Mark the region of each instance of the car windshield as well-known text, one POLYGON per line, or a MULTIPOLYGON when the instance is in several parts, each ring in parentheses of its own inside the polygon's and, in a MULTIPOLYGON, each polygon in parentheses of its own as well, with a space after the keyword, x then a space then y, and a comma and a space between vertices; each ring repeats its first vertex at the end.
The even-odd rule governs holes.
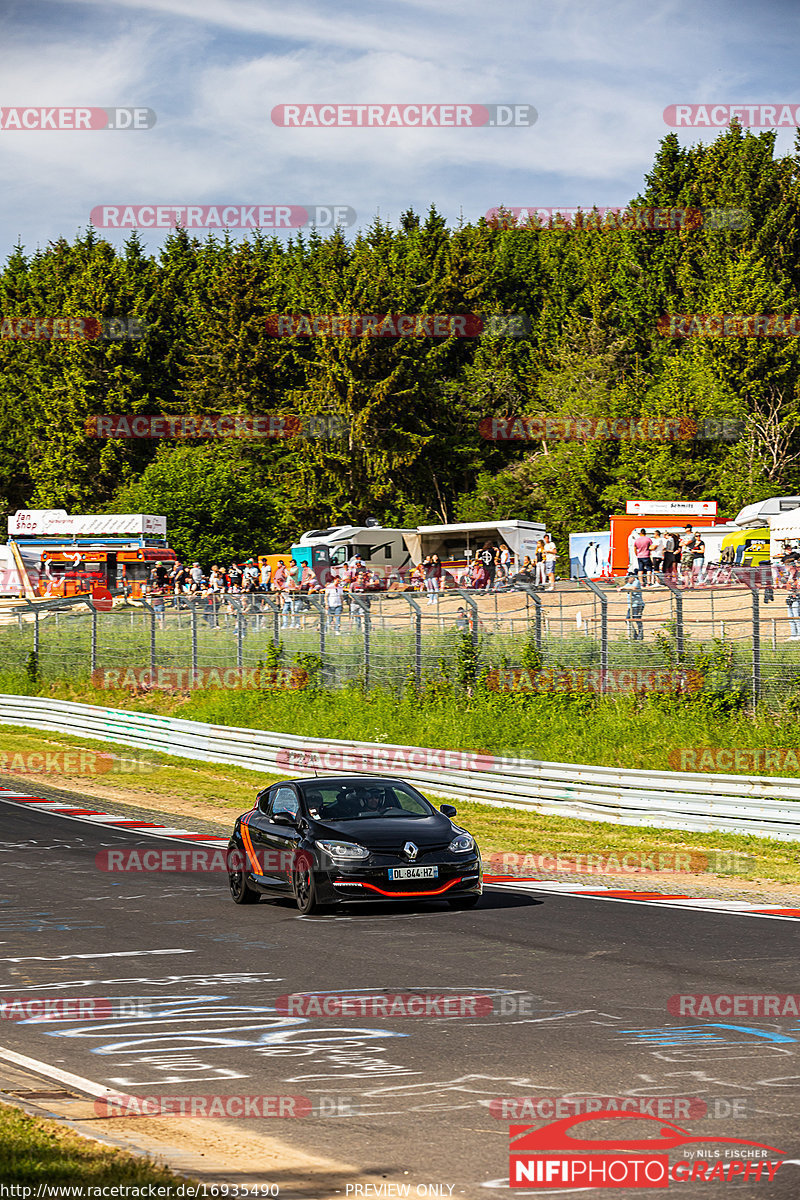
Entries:
POLYGON ((383 784, 341 781, 327 784, 311 781, 302 787, 305 801, 311 815, 320 820, 348 820, 378 818, 421 818, 428 817, 437 811, 422 797, 401 783, 383 784))

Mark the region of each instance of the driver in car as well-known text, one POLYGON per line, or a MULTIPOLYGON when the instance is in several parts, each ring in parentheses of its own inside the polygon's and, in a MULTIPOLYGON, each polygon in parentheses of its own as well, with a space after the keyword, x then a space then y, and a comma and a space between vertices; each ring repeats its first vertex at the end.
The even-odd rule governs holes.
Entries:
POLYGON ((387 802, 382 789, 376 786, 367 788, 364 800, 364 813, 376 813, 381 811, 387 807, 387 802))

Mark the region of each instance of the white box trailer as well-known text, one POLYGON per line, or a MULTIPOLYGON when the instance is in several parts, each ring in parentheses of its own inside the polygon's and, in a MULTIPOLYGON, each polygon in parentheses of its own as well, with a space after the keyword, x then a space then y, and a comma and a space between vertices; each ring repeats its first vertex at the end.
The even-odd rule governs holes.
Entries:
POLYGON ((429 555, 437 554, 443 564, 457 568, 467 565, 487 541, 498 545, 505 543, 511 552, 515 569, 519 570, 526 555, 533 559, 537 541, 544 538, 546 526, 542 523, 519 520, 465 522, 420 526, 409 542, 412 560, 417 564, 429 555))
POLYGON ((800 547, 800 509, 789 513, 785 513, 769 518, 770 540, 770 559, 779 559, 789 551, 797 551, 800 547))

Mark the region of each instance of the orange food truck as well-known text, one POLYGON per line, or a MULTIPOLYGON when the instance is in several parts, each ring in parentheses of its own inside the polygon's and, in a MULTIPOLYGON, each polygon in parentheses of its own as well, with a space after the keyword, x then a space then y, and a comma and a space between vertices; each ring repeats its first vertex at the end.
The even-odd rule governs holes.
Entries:
POLYGON ((166 517, 144 514, 69 515, 62 510, 20 510, 8 518, 9 534, 8 548, 14 560, 16 583, 12 580, 13 592, 48 598, 68 597, 92 593, 98 587, 140 599, 153 565, 159 560, 169 567, 176 561, 175 553, 166 542, 166 517))

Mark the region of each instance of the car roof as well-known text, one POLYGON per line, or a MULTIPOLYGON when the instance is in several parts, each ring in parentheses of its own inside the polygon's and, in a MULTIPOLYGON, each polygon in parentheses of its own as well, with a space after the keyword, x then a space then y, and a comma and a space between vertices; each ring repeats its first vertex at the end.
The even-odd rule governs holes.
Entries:
POLYGON ((370 775, 357 775, 355 776, 328 776, 306 777, 282 780, 283 784, 294 783, 292 784, 331 785, 349 786, 358 785, 390 785, 406 782, 398 777, 382 777, 370 775))

